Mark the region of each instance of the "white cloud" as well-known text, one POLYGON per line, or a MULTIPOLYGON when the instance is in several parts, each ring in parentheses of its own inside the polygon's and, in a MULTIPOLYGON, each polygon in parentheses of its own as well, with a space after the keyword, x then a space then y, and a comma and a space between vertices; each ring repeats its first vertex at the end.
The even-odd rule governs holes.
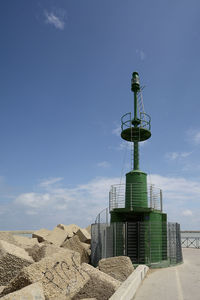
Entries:
POLYGON ((63 30, 65 26, 65 20, 66 12, 63 10, 58 10, 49 12, 45 10, 44 12, 45 18, 45 23, 50 24, 52 24, 54 27, 58 29, 63 30))
POLYGON ((187 178, 179 177, 169 177, 154 174, 150 176, 149 181, 159 187, 163 190, 163 198, 164 210, 168 215, 168 221, 177 222, 181 224, 181 228, 185 230, 198 230, 200 226, 200 217, 199 219, 200 211, 200 182, 197 180, 188 180, 187 178), (190 224, 185 217, 191 215, 192 211, 192 217, 190 224), (185 214, 182 213, 185 212, 185 214))
POLYGON ((167 177, 155 174, 154 174, 150 176, 149 181, 156 184, 159 187, 163 190, 168 198, 168 199, 172 200, 176 198, 177 199, 191 201, 189 200, 194 200, 198 203, 200 196, 200 183, 197 181, 188 180, 188 179, 181 177, 167 177))
POLYGON ((120 142, 119 146, 115 148, 118 150, 125 150, 123 149, 129 150, 133 149, 133 143, 127 142, 128 141, 124 141, 120 142))
POLYGON ((100 162, 96 165, 99 167, 106 168, 110 167, 110 163, 106 161, 101 161, 103 162, 100 162))
MULTIPOLYGON (((61 177, 43 180, 36 188, 27 193, 22 193, 16 197, 15 201, 11 201, 0 207, 0 215, 1 213, 0 224, 1 228, 8 229, 16 228, 17 223, 19 228, 27 229, 31 227, 35 229, 43 227, 53 227, 59 223, 63 223, 67 224, 74 223, 83 227, 94 221, 101 210, 108 207, 109 199, 109 191, 111 185, 120 183, 120 178, 116 177, 106 178, 108 177, 99 177, 82 184, 78 184, 73 187, 69 187, 60 183, 61 177), (39 188, 39 192, 35 191, 39 188)), ((177 177, 162 176, 158 174, 153 174, 148 177, 148 182, 155 184, 156 187, 160 187, 163 191, 163 201, 164 211, 168 213, 168 221, 179 222, 184 229, 192 230, 200 228, 200 207, 199 203, 200 197, 200 184, 198 180, 189 180, 183 177, 177 177), (192 216, 190 224, 188 224, 187 217, 192 216)))
POLYGON ((191 210, 187 209, 186 211, 185 209, 182 213, 183 216, 192 216, 193 214, 191 210))
POLYGON ((185 158, 191 155, 193 153, 191 152, 169 152, 165 154, 165 157, 170 160, 174 160, 181 159, 185 158))
POLYGON ((33 210, 28 210, 27 209, 26 214, 31 216, 34 215, 32 216, 37 215, 37 212, 33 210))
POLYGON ((51 195, 47 193, 43 194, 41 193, 36 193, 33 192, 29 193, 25 193, 20 195, 16 198, 15 203, 18 204, 24 205, 33 208, 40 208, 44 206, 49 205, 52 199, 52 195, 51 195))
MULTIPOLYGON (((21 194, 15 199, 14 204, 19 209, 23 211, 25 215, 34 217, 34 215, 38 217, 43 215, 44 219, 51 216, 51 221, 55 218, 57 223, 74 223, 78 222, 78 225, 87 226, 89 219, 91 224, 101 210, 108 206, 108 203, 110 186, 120 182, 120 178, 104 178, 100 177, 90 181, 87 183, 78 185, 73 188, 63 187, 58 187, 54 185, 46 192, 46 186, 38 185, 45 190, 44 193, 42 190, 38 193, 33 192, 21 194)), ((44 182, 53 182, 52 178, 44 182)))
POLYGON ((174 160, 178 158, 178 156, 179 156, 177 152, 171 152, 166 154, 166 158, 171 159, 169 160, 174 160))
POLYGON ((196 144, 200 144, 200 132, 196 132, 193 137, 193 139, 196 144))
POLYGON ((189 172, 188 171, 198 172, 199 174, 200 168, 200 164, 196 162, 191 162, 193 163, 189 162, 191 163, 184 164, 183 168, 182 166, 182 171, 187 172, 185 171, 189 172))
POLYGON ((193 153, 191 152, 182 152, 181 154, 181 158, 182 157, 184 158, 189 156, 193 153))
POLYGON ((199 145, 200 143, 200 130, 196 129, 190 129, 186 132, 187 136, 187 139, 188 141, 194 143, 192 144, 199 145))
POLYGON ((146 59, 146 55, 144 51, 140 49, 136 49, 136 53, 139 57, 141 61, 144 61, 146 59))
MULTIPOLYGON (((125 142, 124 140, 120 142, 119 146, 115 147, 116 150, 123 150, 125 149, 130 151, 133 150, 134 145, 133 144, 133 143, 126 141, 125 142)), ((139 148, 142 147, 142 148, 150 141, 144 141, 139 143, 139 148)))
POLYGON ((0 215, 3 215, 7 213, 8 211, 8 207, 5 205, 0 205, 0 215))
POLYGON ((115 136, 120 136, 121 132, 121 126, 118 126, 112 130, 112 134, 117 135, 115 136))
POLYGON ((146 141, 143 141, 139 143, 139 148, 140 146, 143 147, 147 145, 148 142, 149 144, 149 140, 144 140, 146 141))
POLYGON ((63 178, 59 177, 55 178, 50 178, 42 181, 40 184, 41 187, 48 187, 63 180, 63 178))

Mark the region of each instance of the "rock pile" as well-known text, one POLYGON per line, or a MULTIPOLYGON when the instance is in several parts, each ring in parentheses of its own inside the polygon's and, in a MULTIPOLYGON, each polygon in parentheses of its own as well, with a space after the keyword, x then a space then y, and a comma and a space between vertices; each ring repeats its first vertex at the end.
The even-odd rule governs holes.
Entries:
POLYGON ((34 300, 38 299, 53 300, 76 300, 81 299, 106 300, 110 298, 124 280, 129 276, 133 269, 130 259, 126 257, 119 257, 103 259, 99 262, 97 269, 90 265, 90 257, 91 227, 89 226, 85 229, 81 228, 74 224, 69 225, 59 224, 52 231, 45 229, 40 229, 33 233, 32 238, 18 236, 14 236, 9 233, 0 234, 0 299, 4 300, 19 299, 27 299, 34 300))

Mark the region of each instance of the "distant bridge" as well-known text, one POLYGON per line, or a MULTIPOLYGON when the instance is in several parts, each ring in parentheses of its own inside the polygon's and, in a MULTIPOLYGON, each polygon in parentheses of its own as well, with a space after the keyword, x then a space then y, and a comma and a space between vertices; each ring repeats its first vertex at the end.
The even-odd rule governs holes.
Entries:
POLYGON ((181 231, 181 234, 187 234, 187 236, 181 236, 181 244, 183 248, 193 248, 200 249, 200 231, 181 231))

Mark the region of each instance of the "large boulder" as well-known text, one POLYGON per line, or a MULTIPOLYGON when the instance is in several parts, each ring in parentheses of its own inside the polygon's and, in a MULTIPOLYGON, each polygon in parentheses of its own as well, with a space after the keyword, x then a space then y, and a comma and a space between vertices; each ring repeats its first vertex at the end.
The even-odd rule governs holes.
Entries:
POLYGON ((27 249, 31 248, 35 245, 39 245, 39 243, 37 239, 38 238, 29 238, 25 236, 15 235, 13 235, 13 237, 17 244, 22 248, 27 249))
POLYGON ((77 300, 85 298, 95 298, 98 300, 105 300, 109 299, 112 295, 118 288, 120 285, 122 283, 112 277, 85 263, 83 263, 82 266, 82 270, 88 274, 90 278, 90 279, 84 286, 72 299, 73 300, 77 300))
POLYGON ((25 249, 28 253, 30 257, 32 257, 33 260, 36 261, 35 258, 35 254, 39 252, 41 247, 41 243, 38 242, 37 238, 30 238, 23 236, 14 236, 15 240, 17 241, 21 248, 25 249))
POLYGON ((69 255, 69 252, 65 249, 46 242, 43 242, 39 244, 39 248, 37 245, 29 249, 27 249, 27 251, 31 257, 32 257, 35 262, 37 262, 46 257, 51 256, 57 253, 63 253, 63 256, 68 255, 69 255))
POLYGON ((43 247, 42 246, 40 242, 39 245, 34 245, 31 247, 25 249, 29 255, 34 261, 35 262, 39 261, 40 259, 37 258, 40 257, 41 250, 39 250, 43 247))
POLYGON ((17 275, 19 274, 20 270, 24 267, 28 266, 33 263, 34 263, 33 259, 29 256, 27 252, 23 249, 14 245, 1 240, 0 243, 0 285, 5 285, 13 278, 17 275))
POLYGON ((71 238, 65 241, 62 245, 63 248, 72 250, 77 252, 80 253, 81 261, 82 264, 84 262, 89 263, 90 259, 88 252, 88 251, 83 244, 84 243, 81 243, 78 237, 76 235, 71 238))
POLYGON ((83 247, 84 247, 90 257, 91 254, 91 248, 90 244, 85 243, 81 243, 83 247))
POLYGON ((6 241, 7 242, 16 246, 20 246, 18 242, 15 240, 14 235, 9 232, 0 232, 0 240, 6 241))
POLYGON ((58 224, 57 227, 63 230, 65 230, 66 233, 67 231, 67 237, 69 238, 73 237, 80 228, 80 227, 74 224, 66 225, 62 224, 58 224))
POLYGON ((42 286, 40 283, 34 283, 20 290, 9 294, 1 298, 1 300, 21 300, 25 299, 30 300, 45 300, 45 298, 42 286))
POLYGON ((66 231, 61 229, 57 227, 56 226, 46 238, 45 240, 48 242, 60 247, 63 243, 68 237, 68 235, 66 231))
POLYGON ((134 271, 134 268, 131 261, 129 257, 125 256, 120 256, 116 257, 104 258, 100 260, 98 266, 99 270, 105 273, 122 282, 126 280, 130 274, 134 271))
POLYGON ((43 228, 42 229, 35 231, 32 235, 33 238, 37 238, 38 240, 38 242, 42 242, 46 240, 46 238, 51 232, 50 230, 43 228))
POLYGON ((66 300, 71 298, 86 284, 89 279, 88 275, 85 271, 81 269, 80 262, 80 257, 79 253, 68 250, 64 250, 68 252, 68 255, 63 255, 63 253, 58 253, 44 258, 38 262, 34 263, 31 265, 22 269, 20 273, 15 277, 3 291, 0 297, 7 294, 15 291, 37 282, 41 283, 44 291, 45 299, 48 300, 62 299, 65 294, 66 300))
POLYGON ((88 243, 92 242, 91 241, 91 236, 87 230, 85 229, 79 229, 76 234, 79 238, 81 242, 88 243))

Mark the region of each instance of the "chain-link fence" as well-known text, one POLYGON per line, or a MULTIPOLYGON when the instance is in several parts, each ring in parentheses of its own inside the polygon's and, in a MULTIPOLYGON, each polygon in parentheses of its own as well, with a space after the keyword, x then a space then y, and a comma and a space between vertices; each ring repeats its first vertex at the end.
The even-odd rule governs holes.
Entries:
POLYGON ((119 223, 98 223, 92 224, 91 232, 92 236, 91 249, 91 261, 94 266, 97 266, 99 260, 103 258, 125 255, 130 257, 133 264, 146 264, 153 267, 155 265, 170 265, 182 262, 182 253, 180 231, 180 225, 176 223, 164 223, 162 224, 154 222, 127 222, 123 223, 117 222, 119 223))

